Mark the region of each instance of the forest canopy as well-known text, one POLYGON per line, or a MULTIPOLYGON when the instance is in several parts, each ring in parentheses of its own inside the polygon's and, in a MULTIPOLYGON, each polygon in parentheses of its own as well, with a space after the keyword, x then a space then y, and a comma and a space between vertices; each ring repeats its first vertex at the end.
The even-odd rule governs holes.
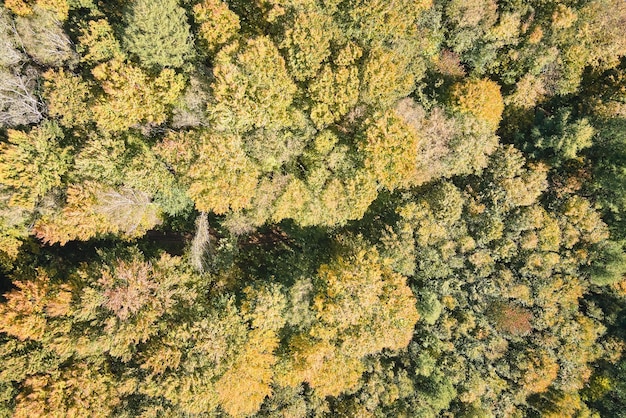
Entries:
POLYGON ((626 1, 616 0, 4 0, 0 12, 0 417, 543 417, 626 417, 626 1))

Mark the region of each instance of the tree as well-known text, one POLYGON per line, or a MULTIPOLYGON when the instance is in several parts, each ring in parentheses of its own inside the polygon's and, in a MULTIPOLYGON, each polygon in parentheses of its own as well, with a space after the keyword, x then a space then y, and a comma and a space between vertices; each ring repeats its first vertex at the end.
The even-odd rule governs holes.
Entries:
POLYGON ((440 0, 5 0, 0 9, 0 294, 0 409, 0 416, 99 416, 422 417, 623 416, 626 291, 625 219, 626 207, 626 7, 623 0, 548 1, 440 0))
POLYGON ((7 10, 3 6, 0 10, 0 32, 2 35, 2 39, 0 45, 2 45, 2 51, 0 54, 0 67, 4 67, 11 68, 24 60, 24 55, 19 49, 19 39, 16 32, 14 20, 10 16, 7 10))
POLYGON ((360 37, 380 44, 397 42, 401 40, 414 37, 419 36, 419 29, 418 25, 420 14, 433 5, 430 0, 424 0, 415 2, 404 0, 398 2, 391 5, 383 1, 377 0, 357 0, 354 4, 349 12, 355 26, 358 28, 360 37))
POLYGON ((63 69, 56 71, 50 70, 43 75, 45 80, 44 87, 44 95, 48 109, 48 115, 59 118, 59 123, 63 126, 68 128, 84 126, 93 120, 93 114, 90 108, 91 105, 90 98, 92 94, 88 84, 81 77, 63 69))
POLYGON ((323 9, 312 7, 294 13, 290 20, 282 23, 284 31, 279 47, 286 52, 287 62, 290 72, 296 80, 301 81, 314 77, 323 63, 331 54, 330 43, 336 35, 337 29, 331 16, 323 9))
POLYGON ((410 63, 410 57, 399 52, 383 47, 377 47, 370 50, 363 69, 361 99, 374 108, 384 108, 407 96, 414 90, 416 80, 415 76, 409 69, 410 63))
POLYGON ((116 38, 113 29, 106 18, 102 18, 97 20, 90 20, 82 30, 77 49, 81 56, 81 60, 91 64, 94 64, 114 59, 123 60, 124 56, 120 43, 116 38))
POLYGON ((167 0, 163 1, 151 0, 133 0, 126 8, 123 15, 124 29, 122 38, 124 47, 128 52, 137 56, 142 64, 147 67, 181 67, 191 56, 193 52, 193 43, 185 11, 186 10, 179 6, 177 0, 167 0))
POLYGON ((306 176, 303 180, 295 176, 288 178, 288 182, 273 206, 272 220, 279 221, 286 218, 294 219, 301 226, 320 225, 336 225, 345 224, 348 220, 359 219, 378 195, 376 179, 370 171, 363 169, 359 156, 349 150, 348 146, 339 142, 339 138, 331 130, 324 130, 317 135, 311 147, 306 151, 302 159, 306 168, 306 176))
POLYGON ((77 239, 84 241, 94 237, 109 234, 118 234, 126 239, 130 239, 142 236, 149 230, 161 223, 161 212, 158 206, 153 203, 149 194, 127 187, 114 188, 93 182, 86 182, 80 185, 71 185, 67 190, 67 199, 62 209, 38 220, 34 227, 37 237, 47 243, 59 243, 63 245, 69 241, 77 239))
POLYGON ((32 14, 25 17, 18 17, 16 20, 16 28, 20 42, 26 53, 32 57, 37 63, 49 66, 53 66, 74 65, 78 59, 73 49, 73 45, 69 37, 63 30, 61 22, 53 12, 39 7, 35 7, 32 14))
POLYGON ((68 175, 64 199, 59 198, 54 208, 45 212, 35 225, 35 233, 46 242, 60 242, 64 244, 72 239, 87 240, 93 237, 109 234, 118 234, 127 239, 139 237, 149 230, 160 224, 165 214, 176 215, 189 209, 192 203, 186 195, 186 190, 166 165, 150 148, 141 137, 130 135, 115 135, 91 133, 91 137, 85 141, 80 150, 74 157, 72 170, 68 175))
POLYGON ((96 103, 92 108, 97 126, 106 131, 121 131, 126 130, 141 123, 145 123, 158 125, 166 121, 170 108, 177 101, 185 86, 184 76, 176 73, 171 69, 164 69, 154 78, 149 76, 136 66, 115 59, 99 65, 92 70, 92 74, 105 93, 96 99, 96 103))
POLYGON ((361 248, 358 242, 346 242, 344 250, 336 254, 330 263, 320 266, 309 299, 314 320, 290 337, 289 349, 282 361, 278 382, 283 385, 296 385, 303 381, 308 382, 320 396, 335 395, 355 387, 364 369, 361 361, 366 355, 375 353, 385 348, 399 350, 405 347, 411 339, 414 326, 419 316, 415 307, 415 300, 410 289, 406 286, 404 277, 390 270, 386 261, 381 259, 375 249, 361 248))
POLYGON ((494 131, 498 127, 504 109, 504 105, 498 84, 488 79, 481 79, 479 80, 468 80, 454 85, 451 90, 450 97, 451 103, 453 107, 463 113, 469 113, 481 121, 483 121, 494 131))
POLYGON ((624 171, 623 160, 626 150, 626 137, 624 129, 626 125, 626 119, 618 117, 604 120, 598 125, 599 129, 595 147, 591 151, 591 157, 594 162, 593 170, 594 181, 590 188, 596 196, 605 218, 611 229, 613 237, 620 240, 624 238, 623 225, 626 206, 626 191, 624 187, 624 171))
POLYGON ((71 166, 71 148, 61 145, 63 138, 63 132, 54 122, 48 122, 40 126, 33 128, 30 133, 14 130, 9 131, 9 142, 0 146, 0 184, 10 196, 8 205, 33 211, 41 199, 51 191, 62 186, 64 177, 71 166))
POLYGON ((297 89, 286 69, 285 62, 275 45, 268 37, 261 36, 240 44, 233 43, 223 49, 217 54, 213 71, 215 81, 212 86, 214 103, 209 104, 208 111, 214 124, 219 130, 243 133, 254 128, 267 128, 275 130, 290 126, 292 122, 291 106, 297 89))
POLYGON ((452 51, 460 55, 465 62, 469 61, 479 72, 484 70, 489 63, 489 58, 494 59, 495 50, 492 37, 498 17, 498 8, 495 1, 471 1, 467 2, 454 0, 445 3, 443 7, 445 29, 446 29, 445 43, 452 51))
POLYGON ((421 139, 414 130, 391 110, 382 115, 375 115, 367 128, 362 146, 363 153, 365 157, 365 167, 373 173, 380 185, 392 191, 396 188, 407 188, 415 184, 418 176, 418 144, 421 139))
POLYGON ((69 10, 69 5, 67 0, 37 0, 33 1, 29 0, 7 0, 5 3, 5 7, 14 13, 19 16, 30 16, 37 13, 38 9, 54 12, 57 19, 63 21, 67 18, 69 10))
POLYGON ((231 11, 226 3, 220 0, 205 0, 193 6, 193 12, 195 20, 199 25, 199 35, 207 51, 211 54, 216 53, 220 47, 226 44, 234 37, 235 37, 240 29, 240 21, 238 15, 231 11))
MULTIPOLYGON (((350 62, 334 70, 332 65, 325 65, 317 76, 310 83, 308 89, 308 95, 315 102, 309 114, 316 126, 320 129, 328 125, 339 121, 349 113, 357 105, 359 97, 359 87, 360 83, 358 67, 350 62)), ((356 55, 360 55, 360 49, 357 49, 356 55)), ((354 45, 353 48, 359 48, 354 45)))
POLYGON ((94 364, 90 362, 76 363, 55 373, 32 376, 23 381, 24 390, 17 398, 13 416, 23 418, 39 415, 66 414, 70 416, 88 415, 103 418, 109 416, 120 402, 120 398, 126 388, 122 387, 116 387, 117 378, 112 374, 101 371, 107 366, 101 361, 94 364), (60 376, 53 375, 60 372, 60 376))
MULTIPOLYGON (((390 232, 385 222, 371 234, 385 254, 399 258, 389 265, 397 269, 405 269, 407 257, 415 256, 413 274, 409 281, 418 299, 418 309, 425 319, 416 328, 415 346, 410 352, 418 370, 427 377, 435 371, 445 374, 456 394, 455 414, 469 413, 486 404, 493 413, 508 415, 532 403, 530 395, 557 389, 570 393, 578 391, 590 374, 592 362, 604 354, 597 343, 604 330, 593 313, 586 315, 580 300, 589 287, 588 264, 607 238, 606 228, 588 201, 578 197, 552 203, 549 211, 539 203, 547 187, 545 167, 525 164, 522 154, 510 147, 502 147, 491 156, 489 164, 480 176, 469 176, 463 181, 430 183, 414 190, 405 206, 396 208, 393 214, 377 213, 370 215, 377 219, 400 219, 390 232), (558 333, 560 341, 545 339, 546 332, 558 333), (495 374, 483 367, 483 360, 494 366, 495 374), (526 384, 507 384, 503 378, 526 384), (541 351, 547 344, 552 344, 549 351, 541 351), (447 347, 443 341, 450 341, 454 346, 447 347), (529 351, 518 352, 515 346, 529 351)), ((422 377, 414 379, 416 399, 425 399, 428 386, 422 377)))
MULTIPOLYGON (((530 155, 548 162, 555 168, 566 164, 568 160, 575 160, 581 157, 582 151, 592 146, 592 139, 596 133, 595 129, 587 118, 574 116, 571 109, 561 108, 554 114, 547 114, 541 111, 536 112, 534 123, 530 133, 525 140, 519 140, 519 146, 530 155)), ((517 136, 521 138, 519 133, 517 136)))
POLYGON ((159 145, 157 152, 179 173, 185 176, 184 182, 188 184, 188 195, 193 200, 200 211, 212 211, 221 215, 231 210, 236 211, 249 207, 259 176, 259 170, 243 151, 241 140, 235 135, 209 131, 205 131, 194 134, 181 133, 172 135, 159 145))
POLYGON ((36 93, 36 89, 39 75, 35 69, 26 67, 23 71, 14 72, 6 70, 0 66, 0 125, 4 127, 15 127, 21 125, 26 125, 39 122, 44 116, 45 105, 36 93))
MULTIPOLYGON (((480 172, 488 163, 488 156, 495 151, 498 143, 498 138, 490 128, 470 115, 449 115, 449 111, 441 107, 435 107, 426 112, 424 108, 411 99, 407 98, 398 102, 394 109, 394 115, 403 122, 399 126, 406 124, 407 131, 420 133, 414 143, 417 148, 416 153, 417 167, 413 174, 412 184, 420 185, 432 180, 480 172)), ((408 153, 414 152, 407 148, 408 153)))

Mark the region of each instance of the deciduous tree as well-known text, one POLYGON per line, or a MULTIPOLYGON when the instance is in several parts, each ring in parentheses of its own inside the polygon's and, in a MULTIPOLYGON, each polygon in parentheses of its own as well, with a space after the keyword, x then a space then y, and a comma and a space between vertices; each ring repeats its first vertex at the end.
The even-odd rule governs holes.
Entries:
POLYGON ((141 123, 158 125, 166 121, 171 106, 177 101, 185 86, 185 80, 183 75, 177 74, 171 69, 165 69, 160 72, 157 77, 151 77, 139 68, 115 59, 99 65, 92 70, 93 75, 105 94, 96 99, 96 103, 92 109, 96 123, 102 129, 108 131, 119 131, 126 130, 141 123))

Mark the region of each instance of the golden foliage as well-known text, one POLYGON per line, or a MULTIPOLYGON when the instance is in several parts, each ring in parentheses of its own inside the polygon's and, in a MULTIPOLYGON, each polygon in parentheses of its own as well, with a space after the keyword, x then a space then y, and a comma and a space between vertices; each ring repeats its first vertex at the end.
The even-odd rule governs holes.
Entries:
POLYGON ((270 395, 272 391, 271 386, 273 374, 272 368, 277 360, 273 353, 278 346, 278 338, 272 330, 253 329, 248 335, 248 339, 242 353, 238 354, 234 363, 229 369, 216 383, 216 388, 220 403, 226 412, 233 416, 247 416, 257 412, 265 397, 270 395))
POLYGON ((219 214, 226 214, 229 210, 236 211, 249 207, 254 196, 260 174, 259 170, 252 160, 245 154, 241 139, 238 135, 209 131, 204 131, 197 133, 189 133, 171 134, 157 147, 156 152, 172 165, 178 173, 184 173, 189 184, 188 195, 193 200, 200 211, 212 211, 219 214))
POLYGON ((19 16, 27 16, 32 14, 32 4, 29 4, 29 2, 22 0, 6 0, 4 4, 6 8, 14 13, 19 16))
POLYGON ((415 306, 416 300, 404 277, 392 271, 387 260, 382 260, 375 249, 350 248, 353 244, 349 244, 345 254, 336 256, 331 262, 320 267, 312 301, 312 308, 316 319, 308 332, 295 335, 290 340, 288 357, 283 359, 278 382, 285 385, 295 385, 304 380, 312 386, 320 396, 336 395, 355 386, 363 370, 362 358, 386 348, 396 350, 404 348, 412 338, 414 326, 419 316, 415 306))
POLYGON ((82 29, 77 48, 81 55, 81 60, 90 63, 97 63, 113 59, 120 60, 125 59, 119 42, 116 38, 112 27, 106 19, 102 19, 89 21, 86 27, 82 29))
POLYGON ((92 70, 93 76, 100 84, 105 94, 97 99, 92 109, 96 122, 100 128, 106 131, 119 131, 126 130, 141 123, 145 123, 158 125, 166 121, 170 107, 177 101, 185 86, 184 76, 171 69, 163 69, 156 78, 152 78, 136 66, 115 59, 99 65, 92 70))
MULTIPOLYGON (((17 287, 6 295, 7 302, 0 305, 0 330, 23 340, 29 339, 36 340, 42 339, 47 327, 47 312, 46 307, 49 300, 54 300, 51 292, 50 277, 43 271, 39 271, 35 280, 29 281, 17 281, 13 284, 17 287)), ((68 303, 61 305, 57 302, 51 312, 57 314, 66 312, 69 308, 68 303)), ((69 302, 63 294, 67 289, 61 290, 61 299, 69 302)))
POLYGON ((6 0, 4 4, 5 7, 14 13, 19 16, 29 16, 33 14, 34 8, 38 8, 48 10, 54 12, 57 19, 63 21, 67 19, 69 10, 69 6, 67 0, 6 0))
POLYGON ((433 4, 432 0, 401 0, 390 3, 385 0, 357 0, 353 2, 350 12, 350 16, 356 24, 365 39, 376 41, 381 43, 409 39, 414 38, 419 36, 418 20, 422 12, 430 8, 433 4))
POLYGON ((310 115, 316 126, 320 128, 338 121, 343 117, 357 104, 359 95, 359 72, 357 66, 343 66, 335 69, 330 65, 325 65, 317 76, 313 79, 309 85, 308 90, 309 95, 315 103, 312 107, 310 115))
POLYGON ((504 105, 499 85, 495 82, 488 79, 470 79, 465 81, 457 83, 451 88, 451 102, 453 106, 463 113, 468 113, 480 120, 486 122, 489 127, 493 130, 497 129, 504 109, 504 105))
POLYGON ((48 108, 49 115, 58 118, 61 125, 68 128, 77 127, 84 125, 92 120, 93 116, 90 107, 90 102, 91 93, 88 85, 81 77, 63 69, 46 71, 43 76, 45 80, 44 87, 44 94, 48 108))
POLYGON ((398 100, 408 96, 415 87, 415 76, 409 69, 410 63, 410 57, 393 50, 382 47, 377 47, 370 50, 363 72, 362 79, 363 86, 362 93, 362 99, 373 106, 390 106, 398 100))
POLYGON ((24 383, 24 389, 17 397, 15 410, 13 416, 17 418, 29 418, 37 416, 58 416, 75 417, 86 416, 102 418, 110 416, 114 409, 121 401, 121 388, 116 378, 105 370, 105 364, 92 364, 85 362, 76 362, 70 366, 61 370, 59 374, 37 375, 27 378, 24 383))
POLYGON ((200 24, 199 31, 199 35, 206 44, 207 50, 211 53, 216 52, 222 45, 227 43, 232 38, 237 35, 240 28, 240 24, 238 15, 231 11, 226 3, 220 0, 204 0, 193 7, 193 12, 196 22, 200 24))
POLYGON ((48 243, 59 243, 63 245, 73 239, 87 240, 97 235, 110 233, 121 234, 128 239, 144 235, 145 232, 161 222, 160 211, 147 194, 130 188, 122 187, 117 190, 92 182, 86 182, 80 185, 71 185, 67 190, 67 199, 66 204, 60 212, 45 216, 38 220, 33 229, 37 237, 48 243))
POLYGON ((294 21, 287 25, 282 41, 279 46, 286 51, 288 65, 294 78, 299 82, 315 76, 323 63, 331 55, 330 44, 337 31, 332 18, 322 10, 311 8, 296 14, 294 21))

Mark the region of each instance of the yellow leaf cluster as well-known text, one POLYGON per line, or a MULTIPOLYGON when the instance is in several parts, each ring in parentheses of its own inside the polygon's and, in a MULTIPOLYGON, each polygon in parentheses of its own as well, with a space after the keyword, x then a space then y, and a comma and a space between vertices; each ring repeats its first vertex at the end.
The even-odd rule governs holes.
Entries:
POLYGON ((97 125, 105 131, 119 131, 126 130, 141 123, 160 125, 166 121, 170 107, 177 101, 185 86, 184 76, 171 69, 163 69, 156 78, 152 78, 139 68, 131 64, 127 64, 118 60, 113 60, 99 65, 92 70, 92 74, 100 84, 105 94, 99 98, 92 109, 97 125))
POLYGON ((69 5, 67 0, 6 0, 4 4, 5 7, 14 13, 19 16, 28 16, 33 14, 33 8, 37 7, 43 9, 49 10, 55 13, 56 17, 60 20, 63 21, 67 19, 69 10, 69 5))
POLYGON ((210 53, 216 52, 222 45, 226 43, 237 34, 240 28, 240 24, 238 15, 231 11, 226 3, 220 0, 205 0, 193 6, 193 11, 196 22, 200 24, 199 30, 199 34, 205 43, 207 48, 210 53))
POLYGON ((494 81, 487 79, 469 79, 465 81, 457 83, 451 88, 451 101, 453 106, 463 113, 471 114, 479 120, 486 122, 489 127, 493 130, 498 128, 504 108, 504 104, 499 85, 494 81))

